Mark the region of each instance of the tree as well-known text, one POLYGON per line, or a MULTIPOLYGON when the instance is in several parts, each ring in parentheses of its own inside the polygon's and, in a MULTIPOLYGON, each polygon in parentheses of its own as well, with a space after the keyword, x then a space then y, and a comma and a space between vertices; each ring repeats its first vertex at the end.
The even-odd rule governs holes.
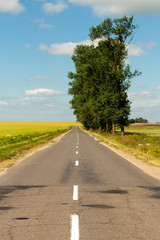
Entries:
POLYGON ((73 98, 70 102, 74 110, 74 114, 77 116, 77 120, 83 123, 86 128, 99 128, 114 132, 114 127, 116 123, 121 127, 122 135, 124 132, 124 126, 128 124, 128 118, 130 111, 130 103, 128 99, 127 92, 130 85, 130 79, 139 74, 138 71, 131 73, 129 65, 125 65, 125 59, 127 56, 126 44, 125 43, 126 39, 133 34, 135 27, 132 23, 133 17, 129 18, 125 17, 124 18, 111 20, 112 19, 107 19, 100 25, 95 28, 93 26, 90 30, 90 36, 92 40, 99 38, 98 46, 90 45, 92 46, 78 45, 75 49, 72 58, 75 64, 76 73, 69 72, 68 76, 72 81, 68 84, 70 85, 69 94, 73 95, 73 98))

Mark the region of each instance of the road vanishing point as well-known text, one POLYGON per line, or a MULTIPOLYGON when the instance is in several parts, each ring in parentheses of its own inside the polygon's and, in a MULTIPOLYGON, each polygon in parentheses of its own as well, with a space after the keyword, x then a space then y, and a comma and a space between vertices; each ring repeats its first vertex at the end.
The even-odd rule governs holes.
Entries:
POLYGON ((0 175, 0 240, 138 240, 160 240, 160 182, 145 173, 115 153, 105 146, 99 143, 92 137, 75 126, 71 131, 66 134, 57 142, 52 144, 46 148, 37 152, 9 169, 4 173, 0 175))

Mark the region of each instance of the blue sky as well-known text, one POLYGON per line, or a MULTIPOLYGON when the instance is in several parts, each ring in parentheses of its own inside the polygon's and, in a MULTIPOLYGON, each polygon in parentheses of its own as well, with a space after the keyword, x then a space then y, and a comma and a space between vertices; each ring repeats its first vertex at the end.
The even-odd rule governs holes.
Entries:
POLYGON ((0 80, 1 84, 0 97, 0 121, 75 121, 76 119, 70 108, 69 101, 72 97, 67 95, 69 79, 67 77, 68 71, 74 71, 74 65, 71 59, 74 47, 79 43, 90 44, 88 35, 90 27, 98 25, 107 17, 111 18, 134 15, 134 23, 139 26, 132 42, 129 47, 128 51, 129 55, 128 60, 133 70, 136 68, 142 72, 142 75, 132 80, 128 94, 129 98, 132 102, 131 109, 131 117, 141 117, 146 118, 151 122, 160 122, 160 32, 159 28, 160 18, 160 4, 159 0, 114 0, 55 0, 0 0, 0 29, 1 33, 0 48, 0 80))

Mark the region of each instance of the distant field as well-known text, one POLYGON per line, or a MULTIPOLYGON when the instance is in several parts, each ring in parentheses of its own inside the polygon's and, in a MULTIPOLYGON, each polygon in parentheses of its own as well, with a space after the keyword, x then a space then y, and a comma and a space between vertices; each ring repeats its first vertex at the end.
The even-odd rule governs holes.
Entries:
POLYGON ((127 132, 134 133, 141 133, 154 136, 160 136, 160 124, 156 124, 148 123, 145 124, 143 123, 139 124, 132 124, 128 127, 125 128, 126 133, 127 132))
POLYGON ((17 136, 15 135, 24 134, 41 133, 45 133, 47 132, 65 129, 71 126, 77 125, 79 123, 73 122, 0 122, 0 137, 17 136))
POLYGON ((12 157, 17 157, 23 153, 28 151, 34 147, 41 145, 51 140, 62 133, 64 133, 70 129, 75 125, 79 125, 77 123, 73 122, 0 122, 0 162, 6 161, 6 160, 14 158, 12 157))

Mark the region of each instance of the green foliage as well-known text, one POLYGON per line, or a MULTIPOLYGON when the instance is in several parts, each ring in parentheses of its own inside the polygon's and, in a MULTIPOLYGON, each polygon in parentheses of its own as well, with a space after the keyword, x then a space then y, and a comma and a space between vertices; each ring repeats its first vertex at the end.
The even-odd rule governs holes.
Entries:
POLYGON ((135 123, 148 123, 147 119, 139 118, 135 118, 135 123))
POLYGON ((141 116, 140 118, 130 119, 129 122, 132 123, 148 123, 148 120, 147 119, 143 119, 141 116))
POLYGON ((96 27, 92 27, 90 30, 90 36, 92 40, 99 39, 98 46, 90 45, 92 46, 78 45, 75 49, 72 58, 75 65, 76 73, 69 72, 68 76, 72 81, 69 83, 70 87, 68 93, 74 96, 70 102, 78 121, 82 123, 87 129, 92 128, 94 129, 99 128, 106 130, 111 131, 113 124, 118 124, 123 132, 124 126, 128 124, 128 118, 130 111, 130 103, 127 95, 127 91, 130 86, 130 80, 139 74, 137 70, 132 73, 129 65, 125 65, 125 60, 127 56, 127 51, 125 42, 127 38, 131 37, 135 28, 136 28, 132 23, 133 17, 130 18, 125 17, 112 20, 108 18, 101 24, 96 27))
POLYGON ((138 27, 133 24, 133 16, 132 16, 129 18, 125 16, 122 18, 116 18, 112 20, 113 19, 108 18, 101 23, 101 24, 96 27, 91 27, 90 29, 90 33, 89 35, 92 40, 99 38, 113 38, 117 40, 121 43, 125 43, 126 39, 130 37, 129 43, 133 37, 134 30, 138 27))

